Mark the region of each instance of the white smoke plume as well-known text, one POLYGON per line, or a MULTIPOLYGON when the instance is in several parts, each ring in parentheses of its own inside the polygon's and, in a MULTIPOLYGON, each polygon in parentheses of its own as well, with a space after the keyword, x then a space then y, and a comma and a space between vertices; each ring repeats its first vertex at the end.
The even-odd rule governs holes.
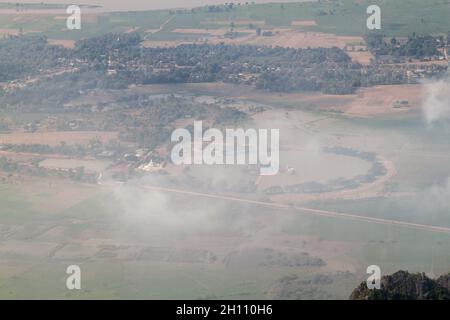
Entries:
POLYGON ((424 90, 425 96, 422 108, 423 115, 426 122, 429 125, 439 121, 448 120, 450 119, 450 84, 449 79, 444 79, 446 80, 442 80, 424 83, 424 90))

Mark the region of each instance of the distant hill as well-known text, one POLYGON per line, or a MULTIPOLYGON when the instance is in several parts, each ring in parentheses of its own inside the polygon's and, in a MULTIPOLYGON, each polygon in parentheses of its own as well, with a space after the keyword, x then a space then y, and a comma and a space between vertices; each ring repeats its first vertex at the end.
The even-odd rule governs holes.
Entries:
POLYGON ((446 300, 450 299, 450 273, 442 276, 435 280, 429 278, 423 273, 418 273, 412 274, 406 271, 399 271, 393 274, 381 277, 381 290, 369 290, 367 287, 366 282, 361 283, 352 293, 350 297, 351 300, 446 300))

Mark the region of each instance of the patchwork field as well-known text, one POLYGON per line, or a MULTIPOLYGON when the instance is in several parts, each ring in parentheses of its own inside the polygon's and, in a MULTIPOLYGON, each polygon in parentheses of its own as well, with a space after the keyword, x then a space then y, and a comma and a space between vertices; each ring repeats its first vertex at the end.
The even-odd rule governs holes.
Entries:
MULTIPOLYGON (((67 40, 79 39, 108 32, 131 30, 138 26, 138 31, 144 34, 146 30, 154 30, 147 34, 150 41, 185 41, 188 29, 207 29, 206 35, 216 32, 211 29, 230 29, 230 25, 238 28, 259 27, 269 31, 278 28, 314 32, 318 39, 304 39, 295 32, 283 35, 277 40, 260 39, 263 43, 299 46, 336 43, 340 44, 342 40, 335 40, 331 35, 346 36, 363 36, 366 32, 366 8, 371 4, 379 4, 383 11, 384 30, 389 35, 406 36, 413 33, 420 34, 429 34, 446 33, 449 28, 447 17, 450 9, 445 2, 435 1, 431 4, 417 0, 406 3, 400 2, 342 0, 338 2, 323 2, 256 4, 248 4, 234 7, 231 11, 210 12, 202 6, 198 9, 121 12, 94 12, 88 7, 82 31, 67 31, 62 17, 66 16, 63 9, 53 8, 40 8, 18 11, 14 8, 0 8, 0 21, 3 29, 12 31, 21 29, 25 32, 44 32, 50 39, 67 40), (425 19, 420 23, 416 23, 415 15, 408 13, 412 10, 421 12, 423 17, 433 17, 433 19, 425 19)), ((196 31, 188 34, 197 39, 200 34, 196 31)))
MULTIPOLYGON (((260 105, 264 111, 255 113, 252 121, 259 126, 281 127, 283 161, 281 178, 264 178, 259 181, 259 191, 255 194, 224 193, 217 187, 225 181, 241 184, 256 181, 255 177, 240 171, 215 168, 213 176, 210 168, 194 167, 188 174, 197 179, 198 194, 147 188, 174 179, 183 187, 178 171, 168 166, 166 178, 151 175, 129 184, 106 182, 100 185, 89 185, 52 179, 5 178, 0 189, 0 254, 2 261, 0 276, 0 296, 7 299, 44 297, 69 299, 114 298, 243 298, 346 299, 353 288, 366 277, 365 268, 372 264, 380 265, 384 274, 403 269, 439 274, 448 271, 450 237, 449 233, 370 221, 360 221, 337 214, 342 213, 378 219, 392 219, 426 225, 449 226, 446 203, 431 216, 427 204, 447 196, 445 190, 437 191, 444 178, 447 144, 439 127, 429 131, 420 119, 421 87, 407 86, 377 87, 359 92, 355 95, 335 98, 316 94, 284 94, 279 96, 222 84, 199 85, 147 86, 130 88, 128 93, 147 92, 157 95, 173 92, 210 103, 227 95, 228 103, 244 110, 260 105), (274 185, 289 185, 309 181, 325 182, 338 176, 349 179, 369 171, 370 163, 351 157, 321 154, 320 147, 334 145, 374 152, 391 163, 394 170, 361 189, 338 192, 333 196, 313 195, 264 195, 261 190, 274 185), (65 268, 70 264, 80 264, 83 271, 83 290, 74 294, 65 289, 65 268), (392 112, 392 102, 407 98, 411 101, 411 107, 392 112), (435 168, 436 176, 423 175, 413 170, 425 166, 435 168), (325 216, 314 213, 316 209, 335 212, 336 216, 325 216), (435 141, 425 149, 417 150, 427 140, 435 141), (285 166, 295 167, 295 175, 285 172, 285 166), (331 111, 331 104, 341 108, 340 113, 331 111), (311 103, 321 108, 310 109, 311 103)), ((86 142, 100 133, 85 133, 76 143, 86 142)), ((31 136, 23 134, 15 142, 33 141, 31 136)), ((44 164, 61 166, 62 160, 45 160, 44 164)), ((48 142, 58 143, 55 134, 45 136, 48 142)), ((89 165, 68 159, 70 166, 89 165)), ((113 137, 112 133, 105 133, 105 139, 113 137)), ((66 139, 78 139, 67 133, 66 139)))
MULTIPOLYGON (((0 107, 0 299, 347 299, 354 288, 367 278, 366 267, 379 264, 383 275, 401 270, 426 273, 431 277, 450 272, 450 201, 450 152, 447 85, 438 81, 437 94, 426 80, 411 84, 363 87, 353 74, 332 77, 336 83, 322 91, 339 93, 341 79, 352 94, 340 95, 295 90, 324 85, 313 72, 309 78, 287 78, 300 84, 287 94, 256 82, 268 74, 283 82, 280 64, 278 52, 260 64, 258 47, 248 59, 245 55, 223 67, 214 58, 204 63, 204 54, 191 59, 191 46, 174 53, 171 61, 130 60, 130 44, 133 34, 123 48, 115 49, 116 37, 110 37, 111 46, 84 48, 75 62, 55 69, 52 61, 30 70, 39 74, 18 79, 5 77, 0 94, 16 93, 0 107), (280 173, 275 176, 261 176, 257 165, 224 166, 194 165, 177 166, 170 160, 170 133, 177 128, 193 129, 193 120, 203 120, 204 127, 280 129, 280 173), (65 94, 77 89, 74 99, 41 99, 50 103, 34 104, 33 97, 48 98, 38 90, 26 93, 28 88, 46 81, 65 94), (66 290, 66 267, 73 264, 82 266, 82 291, 66 290), (31 96, 25 104, 20 103, 21 94, 31 96), (189 83, 183 81, 219 81, 231 82, 189 83), (223 70, 241 68, 228 76, 223 70)), ((367 34, 365 10, 369 4, 380 4, 383 14, 383 34, 400 38, 425 34, 442 35, 450 30, 448 1, 395 1, 345 0, 209 6, 184 9, 116 12, 112 7, 127 6, 127 2, 113 3, 109 9, 83 5, 82 30, 66 30, 65 5, 40 3, 21 5, 0 2, 0 37, 34 34, 45 35, 51 44, 74 49, 78 40, 110 33, 140 33, 146 47, 173 47, 183 44, 220 44, 268 46, 290 48, 341 48, 355 61, 367 66, 356 70, 358 74, 395 65, 391 74, 378 71, 369 83, 407 83, 427 67, 444 67, 448 62, 440 55, 433 61, 408 60, 377 65, 364 40, 367 34), (396 82, 395 72, 413 75, 396 82), (377 76, 389 78, 378 82, 377 76)), ((339 71, 333 59, 325 60, 330 67, 322 75, 339 71)), ((343 68, 352 65, 341 51, 343 68)), ((69 62, 76 49, 62 59, 69 62)), ((291 49, 280 53, 296 57, 291 49)), ((315 69, 303 64, 297 70, 315 69)), ((219 57, 225 61, 232 50, 219 57)), ((14 67, 21 76, 21 63, 14 67)), ((50 48, 47 53, 63 49, 50 48)))

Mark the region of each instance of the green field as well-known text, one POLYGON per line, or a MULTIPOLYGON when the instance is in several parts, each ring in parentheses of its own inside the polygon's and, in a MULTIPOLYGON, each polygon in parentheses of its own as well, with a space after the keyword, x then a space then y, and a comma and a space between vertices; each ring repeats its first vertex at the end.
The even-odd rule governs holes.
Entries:
MULTIPOLYGON (((34 245, 41 243, 72 243, 72 250, 79 250, 77 242, 85 252, 80 256, 49 258, 45 255, 25 257, 20 253, 14 258, 8 255, 3 261, 0 274, 0 298, 17 298, 105 299, 130 298, 134 299, 231 298, 244 299, 267 298, 267 293, 277 280, 286 275, 294 274, 304 280, 324 272, 319 269, 303 267, 292 268, 280 267, 226 267, 221 264, 183 264, 112 259, 89 256, 89 239, 82 235, 86 232, 92 232, 92 238, 108 238, 119 245, 131 244, 169 246, 185 242, 198 235, 220 239, 220 234, 231 235, 239 231, 243 222, 247 229, 242 244, 253 241, 247 238, 250 233, 268 243, 279 236, 286 237, 296 236, 307 237, 307 243, 329 246, 355 245, 358 249, 350 251, 340 259, 349 263, 357 263, 356 270, 350 277, 342 278, 335 276, 333 283, 320 288, 335 298, 345 299, 359 282, 365 279, 365 268, 372 264, 379 264, 385 274, 402 269, 418 272, 423 271, 439 274, 449 271, 450 259, 447 249, 450 245, 450 235, 392 226, 371 224, 310 215, 299 212, 278 211, 233 203, 191 199, 181 196, 170 196, 169 214, 182 218, 183 213, 177 208, 182 205, 186 212, 201 212, 203 207, 216 208, 207 214, 208 224, 203 226, 191 216, 184 216, 183 227, 170 227, 152 216, 160 214, 144 207, 144 211, 152 215, 149 220, 135 217, 124 220, 123 202, 111 194, 92 197, 57 214, 50 214, 30 209, 30 205, 16 190, 3 187, 1 193, 0 226, 21 226, 25 228, 7 239, 34 245), (65 268, 72 263, 81 265, 83 272, 83 290, 75 293, 65 290, 65 268), (63 233, 49 236, 39 231, 58 224, 65 229, 63 233), (275 223, 278 227, 268 232, 264 230, 275 223)), ((213 251, 222 259, 228 249, 206 244, 207 248, 213 251)), ((333 203, 332 208, 358 211, 358 204, 352 201, 347 208, 333 203)), ((4 238, 1 247, 3 251, 10 243, 4 238)), ((140 196, 152 199, 152 195, 144 193, 140 196)), ((51 197, 52 195, 42 193, 42 197, 51 197)), ((366 209, 367 203, 361 205, 366 209)))
MULTIPOLYGON (((103 34, 109 32, 123 32, 133 28, 138 28, 143 35, 147 29, 157 29, 163 26, 162 30, 155 34, 147 35, 148 39, 161 40, 185 39, 186 34, 172 33, 175 28, 200 28, 217 29, 227 27, 232 23, 240 20, 257 21, 265 21, 263 28, 286 27, 301 28, 301 30, 325 32, 340 35, 363 35, 368 33, 366 26, 366 8, 373 3, 379 5, 382 11, 382 33, 388 36, 407 36, 413 33, 420 34, 446 34, 450 29, 450 23, 448 19, 450 12, 450 7, 446 1, 438 0, 408 0, 404 1, 386 0, 362 1, 342 0, 337 2, 269 4, 254 4, 235 6, 233 10, 221 12, 210 12, 205 8, 198 8, 179 12, 166 10, 135 12, 109 13, 102 13, 95 22, 88 19, 83 23, 80 31, 75 30, 69 31, 65 29, 65 19, 54 19, 54 14, 24 15, 29 17, 22 19, 14 19, 14 15, 0 14, 0 25, 4 28, 17 30, 21 28, 25 32, 39 32, 55 39, 79 39, 103 34), (318 26, 298 27, 291 26, 292 22, 297 20, 315 20, 318 26), (226 23, 217 24, 221 21, 226 23)), ((44 8, 49 7, 53 9, 53 5, 35 5, 44 8)), ((8 8, 12 5, 3 4, 3 8, 8 8)), ((59 16, 64 16, 66 12, 62 11, 59 16)))

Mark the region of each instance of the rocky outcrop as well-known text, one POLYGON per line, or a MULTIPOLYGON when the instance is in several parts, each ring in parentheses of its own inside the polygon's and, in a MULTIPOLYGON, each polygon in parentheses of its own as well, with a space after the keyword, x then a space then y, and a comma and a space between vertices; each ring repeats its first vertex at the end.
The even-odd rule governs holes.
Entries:
POLYGON ((429 278, 423 273, 412 274, 406 271, 399 271, 391 275, 383 276, 381 280, 381 287, 379 290, 375 289, 372 290, 368 289, 366 282, 361 283, 352 293, 350 297, 351 300, 446 300, 450 299, 450 273, 442 276, 435 280, 429 278))

